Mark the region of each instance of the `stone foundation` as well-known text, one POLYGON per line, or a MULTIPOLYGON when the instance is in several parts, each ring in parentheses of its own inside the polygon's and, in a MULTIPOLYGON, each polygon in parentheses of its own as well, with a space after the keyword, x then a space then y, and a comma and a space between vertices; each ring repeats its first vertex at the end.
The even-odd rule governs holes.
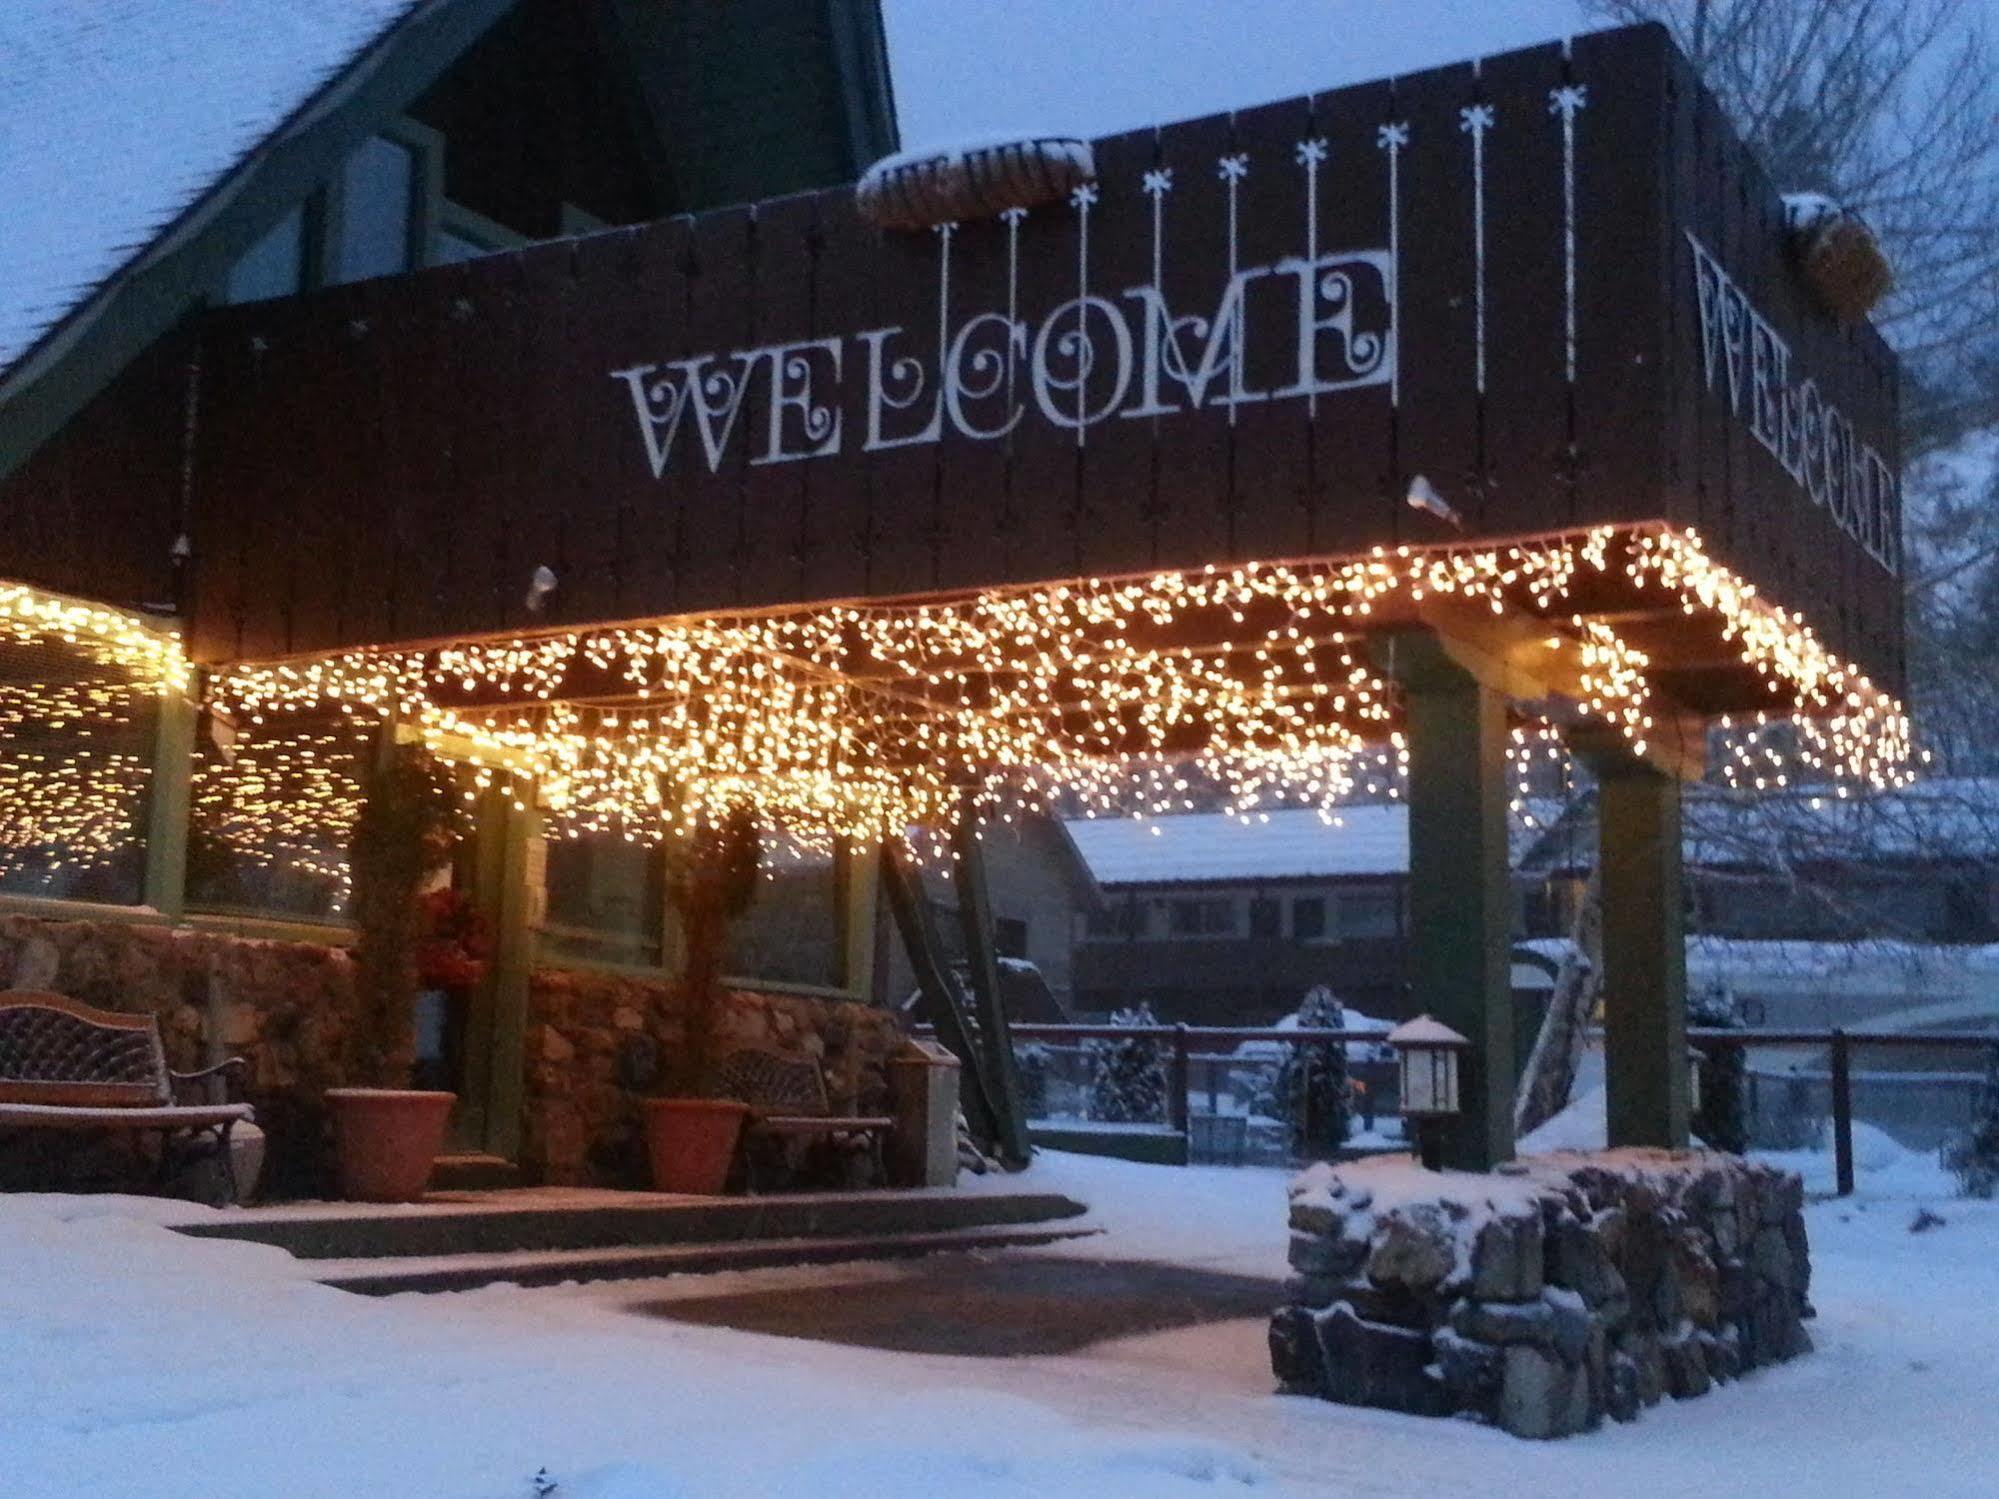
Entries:
MULTIPOLYGON (((676 983, 583 970, 543 970, 533 976, 530 994, 522 1164, 541 1181, 642 1188, 649 1180, 638 1104, 656 1091, 668 1057, 683 1043, 685 1004, 676 983)), ((759 1047, 813 1057, 821 1064, 834 1113, 888 1113, 886 1059, 903 1037, 893 1013, 866 1005, 795 995, 732 991, 720 1027, 719 1048, 759 1047)))
POLYGON ((1292 1187, 1289 1297, 1269 1327, 1274 1372, 1286 1390, 1350 1404, 1477 1419, 1526 1437, 1564 1437, 1612 1419, 1628 1421, 1667 1395, 1688 1399, 1750 1369, 1808 1352, 1809 1268, 1800 1177, 1721 1154, 1620 1151, 1532 1158, 1487 1175, 1425 1172, 1403 1160, 1312 1167, 1292 1187))
MULTIPOLYGON (((245 1089, 268 1139, 264 1192, 269 1197, 326 1196, 330 1191, 322 1092, 341 1083, 342 1042, 354 1011, 351 959, 345 949, 310 943, 253 940, 154 924, 52 920, 0 915, 0 988, 57 991, 105 1009, 157 1015, 170 1066, 185 1071, 201 1065, 211 1024, 220 1031, 220 1048, 251 1063, 245 1089)), ((646 1183, 637 1107, 682 1036, 679 994, 672 983, 583 971, 543 970, 531 976, 521 1163, 532 1180, 638 1186, 646 1183)), ((885 1056, 901 1039, 895 1016, 870 1007, 800 996, 736 993, 723 1022, 724 1043, 799 1052, 822 1060, 834 1109, 885 1112, 885 1056)), ((11 1145, 0 1139, 0 1185, 7 1185, 11 1145)), ((23 1151, 23 1169, 44 1170, 39 1157, 23 1151)))

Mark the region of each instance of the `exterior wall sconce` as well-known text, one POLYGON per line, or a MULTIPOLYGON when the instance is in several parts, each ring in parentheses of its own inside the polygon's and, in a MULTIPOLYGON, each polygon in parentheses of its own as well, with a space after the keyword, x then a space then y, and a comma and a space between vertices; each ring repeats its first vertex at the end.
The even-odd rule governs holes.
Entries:
POLYGON ((1441 1122, 1461 1113, 1460 1092, 1461 1053, 1471 1044, 1466 1037, 1426 1014, 1397 1026, 1385 1039, 1398 1053, 1401 1113, 1416 1124, 1419 1161, 1429 1170, 1441 1170, 1441 1122))

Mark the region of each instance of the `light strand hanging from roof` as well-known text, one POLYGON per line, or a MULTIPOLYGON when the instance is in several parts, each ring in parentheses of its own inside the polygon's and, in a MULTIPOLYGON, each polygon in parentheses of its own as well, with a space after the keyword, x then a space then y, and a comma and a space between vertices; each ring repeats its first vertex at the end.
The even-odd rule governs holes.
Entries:
POLYGON ((1659 593, 1736 655, 1769 697, 1764 719, 1790 721, 1792 763, 1816 776, 1881 787, 1907 779, 1912 756, 1907 720, 1898 703, 1705 553, 1693 533, 1600 528, 1536 542, 1450 549, 1385 548, 1346 562, 1229 567, 998 590, 941 602, 897 602, 679 620, 233 668, 215 676, 215 697, 249 718, 333 702, 358 713, 398 714, 434 741, 535 784, 554 832, 612 832, 648 842, 739 802, 810 845, 948 823, 967 804, 1004 815, 1019 805, 1147 814, 1216 805, 1240 816, 1268 806, 1316 806, 1329 816, 1368 779, 1392 779, 1369 747, 1388 744, 1399 763, 1400 694, 1378 671, 1369 638, 1377 629, 1425 624, 1441 606, 1526 625, 1563 687, 1559 701, 1525 704, 1526 716, 1588 717, 1612 726, 1642 753, 1662 714, 1649 655, 1577 598, 1598 581, 1659 593))

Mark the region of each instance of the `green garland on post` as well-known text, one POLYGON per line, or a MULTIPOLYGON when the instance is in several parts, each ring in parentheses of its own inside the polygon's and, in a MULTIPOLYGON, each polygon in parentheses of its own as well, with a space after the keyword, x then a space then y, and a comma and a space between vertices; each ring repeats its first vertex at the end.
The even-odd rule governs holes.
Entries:
POLYGON ((470 819, 451 769, 419 746, 397 745, 385 751, 364 776, 364 800, 349 842, 349 862, 357 938, 354 950, 355 1018, 347 1037, 345 1074, 352 1085, 385 1088, 407 1087, 414 1062, 414 1010, 420 984, 416 951, 425 921, 418 897, 426 877, 449 862, 456 845, 470 831, 470 819))
POLYGON ((666 892, 679 921, 683 950, 682 984, 685 1007, 684 1044, 669 1070, 668 1097, 711 1097, 717 1084, 719 1019, 723 1002, 722 979, 731 925, 747 911, 756 893, 761 866, 761 839, 753 816, 746 808, 733 809, 719 824, 703 825, 684 842, 670 862, 666 892))

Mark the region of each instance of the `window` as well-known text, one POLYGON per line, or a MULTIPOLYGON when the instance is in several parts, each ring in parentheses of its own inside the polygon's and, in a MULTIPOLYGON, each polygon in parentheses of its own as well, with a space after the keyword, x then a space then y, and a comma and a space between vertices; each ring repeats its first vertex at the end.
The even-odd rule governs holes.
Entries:
POLYGON ((1280 904, 1276 899, 1267 897, 1252 898, 1249 907, 1249 928, 1251 936, 1257 938, 1276 938, 1282 935, 1282 913, 1280 904))
POLYGON ((832 855, 805 852, 780 835, 766 831, 763 852, 764 875, 747 912, 732 925, 726 973, 740 979, 839 987, 845 980, 843 897, 844 881, 832 855))
POLYGON ((994 939, 996 952, 999 956, 1023 959, 1028 958, 1028 923, 1025 919, 1000 917, 994 919, 994 939))
POLYGON ((657 849, 613 833, 595 833, 550 840, 545 851, 545 911, 540 932, 543 953, 551 959, 588 959, 644 966, 660 962, 665 900, 662 859, 657 849))
POLYGON ((72 644, 19 627, 0 651, 0 892, 135 905, 142 897, 158 699, 156 690, 108 653, 83 643, 72 644))
POLYGON ((1323 896, 1303 896, 1292 899, 1292 928, 1294 939, 1302 941, 1321 941, 1327 936, 1326 901, 1323 896))
POLYGON ((1390 886, 1341 890, 1338 897, 1338 934, 1343 939, 1369 939, 1392 938, 1398 934, 1398 894, 1390 886))
POLYGON ((445 201, 439 206, 437 226, 432 234, 428 263, 435 265, 451 264, 478 258, 525 244, 523 237, 502 225, 456 203, 445 201))
POLYGON ((301 204, 284 217, 231 268, 225 284, 224 299, 228 304, 240 304, 296 294, 304 286, 307 214, 301 204))
POLYGON ((1236 930, 1235 902, 1227 897, 1192 897, 1174 899, 1169 904, 1169 929, 1174 936, 1215 936, 1234 935, 1236 930))
POLYGON ((192 906, 308 919, 336 919, 346 916, 348 897, 347 842, 362 799, 360 771, 379 729, 375 721, 324 710, 274 714, 261 723, 204 716, 197 740, 193 767, 187 861, 187 899, 192 906))
POLYGON ((417 154, 411 146, 384 136, 374 136, 349 158, 342 170, 339 217, 329 280, 348 282, 397 273, 411 267, 416 236, 413 229, 418 173, 417 154))

